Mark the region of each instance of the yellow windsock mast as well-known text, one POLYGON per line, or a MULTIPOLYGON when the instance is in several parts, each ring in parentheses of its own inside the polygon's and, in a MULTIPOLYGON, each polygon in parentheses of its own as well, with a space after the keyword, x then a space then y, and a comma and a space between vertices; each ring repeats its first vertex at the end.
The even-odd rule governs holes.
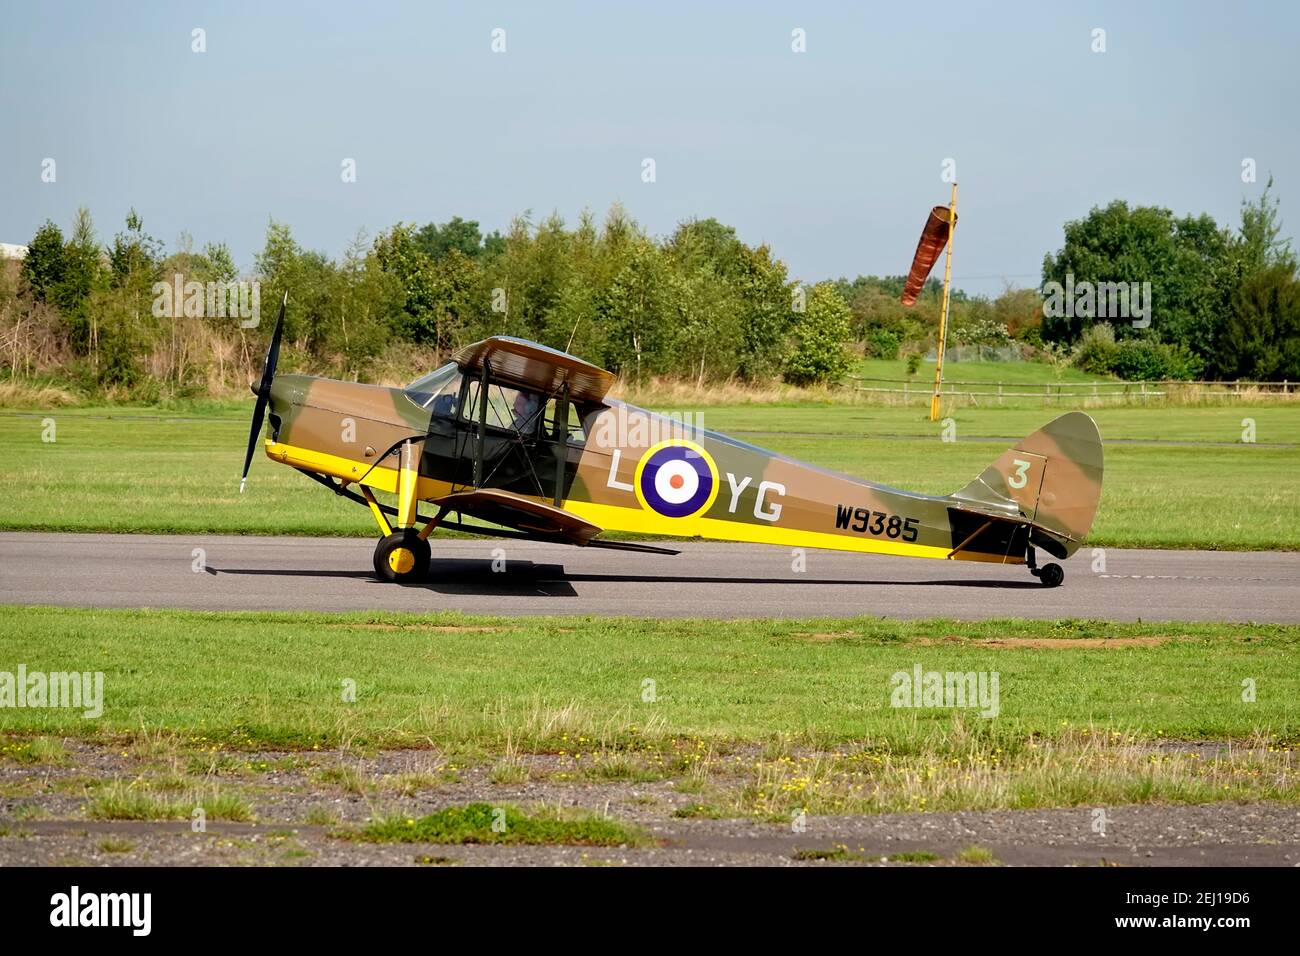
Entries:
POLYGON ((952 236, 956 223, 957 186, 954 182, 949 206, 936 206, 931 210, 917 247, 912 265, 906 280, 901 300, 906 307, 914 305, 937 259, 939 251, 946 248, 945 279, 936 352, 937 361, 934 393, 931 400, 930 421, 938 420, 943 361, 946 345, 947 322, 950 299, 952 236))
POLYGON ((952 186, 948 220, 951 225, 948 231, 945 259, 945 275, 938 337, 937 342, 935 383, 931 401, 929 418, 931 422, 939 420, 944 357, 946 350, 946 339, 950 301, 951 266, 952 260, 953 237, 956 221, 957 185, 955 181, 952 186))

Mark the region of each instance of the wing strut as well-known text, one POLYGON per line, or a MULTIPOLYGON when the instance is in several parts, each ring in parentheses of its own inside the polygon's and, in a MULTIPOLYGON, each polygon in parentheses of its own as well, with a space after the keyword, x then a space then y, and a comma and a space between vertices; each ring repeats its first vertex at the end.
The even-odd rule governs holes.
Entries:
MULTIPOLYGON (((636 542, 589 540, 580 546, 567 538, 522 532, 506 528, 495 528, 445 520, 449 508, 440 508, 439 514, 434 519, 417 513, 416 521, 420 523, 430 523, 438 527, 489 537, 509 538, 614 550, 621 550, 652 554, 675 555, 681 554, 678 550, 636 542)), ((335 480, 304 468, 295 468, 300 472, 339 495, 369 508, 372 504, 362 495, 352 491, 335 480)), ((396 508, 374 501, 373 506, 381 514, 395 516, 399 513, 396 508)))

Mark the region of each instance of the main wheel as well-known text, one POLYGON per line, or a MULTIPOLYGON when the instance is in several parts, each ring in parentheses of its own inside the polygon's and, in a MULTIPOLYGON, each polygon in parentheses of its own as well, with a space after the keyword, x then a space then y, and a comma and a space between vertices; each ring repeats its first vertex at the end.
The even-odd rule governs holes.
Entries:
POLYGON ((427 540, 421 539, 416 529, 401 529, 381 539, 375 550, 373 565, 376 576, 383 581, 401 583, 423 580, 427 575, 432 551, 427 540))
POLYGON ((1063 570, 1058 564, 1052 563, 1048 563, 1034 572, 1039 578, 1041 583, 1045 586, 1050 587, 1054 587, 1058 586, 1062 583, 1064 575, 1063 570))

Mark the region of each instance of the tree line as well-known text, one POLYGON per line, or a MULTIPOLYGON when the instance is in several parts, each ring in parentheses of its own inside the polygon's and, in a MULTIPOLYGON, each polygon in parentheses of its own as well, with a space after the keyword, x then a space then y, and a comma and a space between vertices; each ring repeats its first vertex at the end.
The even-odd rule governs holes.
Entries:
MULTIPOLYGON (((534 224, 527 215, 514 220, 507 233, 483 233, 477 223, 457 217, 444 224, 397 224, 370 240, 359 233, 339 259, 302 247, 286 224, 271 221, 253 269, 262 310, 271 315, 287 290, 284 365, 359 380, 412 376, 466 343, 491 335, 523 336, 582 356, 639 383, 664 374, 701 382, 786 380, 801 385, 838 381, 849 368, 849 310, 831 282, 803 287, 766 245, 748 246, 732 230, 713 219, 685 222, 667 239, 654 240, 616 205, 599 223, 588 213, 571 229, 556 215, 534 224)), ((212 394, 235 385, 256 369, 270 321, 250 329, 226 316, 188 314, 172 302, 171 287, 235 283, 239 276, 225 244, 196 248, 186 235, 168 255, 133 211, 109 244, 98 243, 89 211, 82 209, 67 236, 51 221, 40 227, 16 276, 11 269, 0 285, 5 368, 11 377, 62 379, 82 390, 135 395, 212 394), (160 288, 170 306, 157 308, 160 288)))
MULTIPOLYGON (((89 211, 79 209, 67 235, 52 221, 39 227, 19 268, 0 269, 0 368, 9 379, 50 384, 83 394, 150 400, 187 395, 230 395, 256 374, 280 296, 289 291, 283 367, 365 381, 401 381, 423 372, 460 346, 490 335, 518 335, 582 356, 640 385, 664 375, 701 384, 727 381, 816 385, 840 382, 856 357, 917 356, 934 345, 942 289, 932 276, 912 309, 900 305, 903 276, 862 276, 806 284, 794 278, 766 244, 750 246, 717 219, 683 221, 669 237, 652 238, 617 205, 600 220, 587 212, 571 227, 556 214, 537 222, 521 215, 502 234, 456 216, 442 225, 398 223, 371 239, 359 233, 339 258, 302 247, 286 224, 271 221, 249 278, 257 281, 263 321, 257 325, 211 311, 211 297, 172 302, 171 290, 238 285, 240 274, 226 245, 214 242, 199 248, 184 234, 168 253, 133 210, 110 241, 100 241, 89 211)), ((994 298, 952 293, 950 344, 976 344, 1068 358, 1093 371, 1147 378, 1213 376, 1294 379, 1300 371, 1300 295, 1295 254, 1281 237, 1276 202, 1267 190, 1256 203, 1244 203, 1238 231, 1221 230, 1208 216, 1176 218, 1167 210, 1115 202, 1065 226, 1065 245, 1044 259, 1043 282, 1151 282, 1151 322, 1143 328, 1080 308, 1059 315, 1039 290, 1008 288, 994 298)))
POLYGON ((1043 282, 1077 287, 1085 281, 1092 290, 1102 283, 1150 284, 1150 323, 1123 321, 1098 323, 1092 309, 1045 309, 1041 333, 1044 342, 1073 349, 1074 363, 1089 371, 1114 373, 1126 378, 1209 378, 1226 380, 1293 381, 1300 377, 1300 282, 1295 251, 1281 233, 1282 228, 1271 179, 1256 202, 1242 202, 1239 227, 1235 231, 1218 225, 1209 215, 1179 217, 1160 207, 1131 207, 1121 200, 1093 209, 1087 217, 1066 224, 1064 247, 1043 259, 1043 282))

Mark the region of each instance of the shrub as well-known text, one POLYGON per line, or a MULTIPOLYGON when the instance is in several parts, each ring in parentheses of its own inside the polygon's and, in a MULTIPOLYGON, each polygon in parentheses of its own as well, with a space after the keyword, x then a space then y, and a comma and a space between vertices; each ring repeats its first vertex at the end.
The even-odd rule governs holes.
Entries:
POLYGON ((1128 381, 1186 380, 1196 378, 1202 371, 1202 361, 1185 346, 1164 343, 1152 338, 1129 338, 1116 343, 1111 327, 1100 323, 1087 330, 1074 351, 1073 364, 1079 369, 1093 374, 1113 375, 1128 381))
POLYGON ((1110 374, 1115 360, 1116 347, 1113 330, 1108 324, 1098 323, 1086 331, 1075 348, 1072 361, 1074 366, 1088 373, 1101 375, 1110 374))
POLYGON ((1300 280, 1289 265, 1281 264, 1266 269, 1244 280, 1235 295, 1231 312, 1219 337, 1215 371, 1220 377, 1294 381, 1300 377, 1300 280))
POLYGON ((786 380, 793 384, 802 386, 838 382, 848 371, 852 362, 844 344, 849 337, 849 310, 831 282, 822 282, 813 288, 808 298, 806 310, 800 317, 794 330, 795 347, 786 362, 784 373, 786 380))
POLYGON ((1188 380, 1196 378, 1201 371, 1202 363, 1186 346, 1163 343, 1150 339, 1126 339, 1116 346, 1111 373, 1123 379, 1132 381, 1178 379, 1188 380))
POLYGON ((902 336, 897 332, 881 327, 875 327, 868 330, 865 336, 865 356, 891 360, 897 358, 902 336))

